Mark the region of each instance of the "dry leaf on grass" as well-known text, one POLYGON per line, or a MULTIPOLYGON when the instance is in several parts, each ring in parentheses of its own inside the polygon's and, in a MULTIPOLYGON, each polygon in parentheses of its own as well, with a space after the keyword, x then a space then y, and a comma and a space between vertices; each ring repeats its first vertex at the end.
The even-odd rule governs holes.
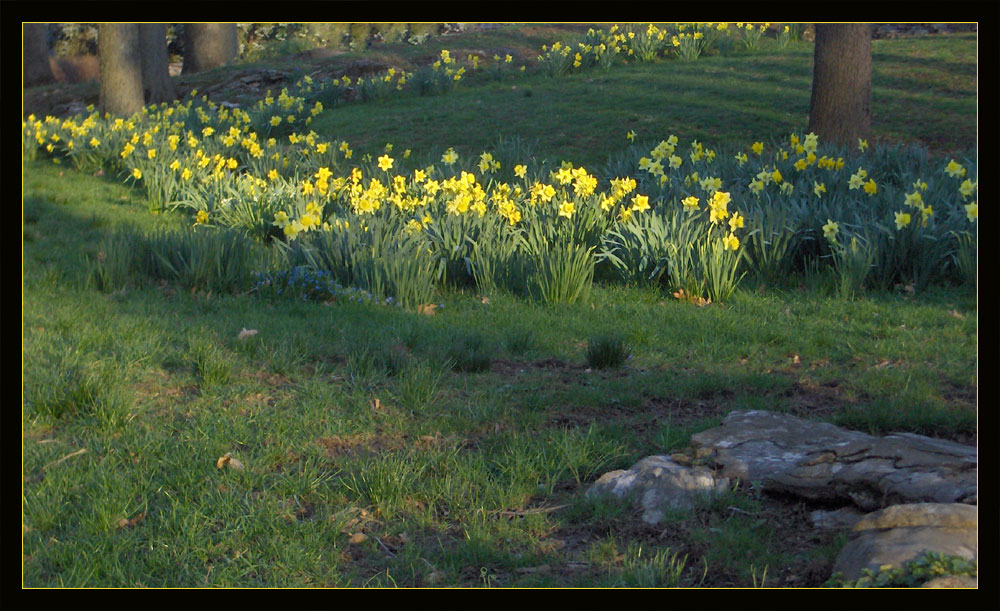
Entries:
POLYGON ((438 306, 432 303, 427 304, 422 304, 417 306, 417 313, 422 315, 426 315, 430 316, 435 314, 435 311, 438 306))
POLYGON ((960 313, 956 310, 949 310, 949 314, 954 317, 963 320, 965 319, 965 316, 960 313))
POLYGON ((706 299, 696 295, 688 295, 682 288, 672 294, 676 299, 689 302, 701 307, 711 304, 711 299, 706 299))
POLYGON ((242 328, 238 335, 238 339, 244 339, 255 335, 259 332, 255 329, 250 329, 242 328))
POLYGON ((117 525, 120 528, 128 528, 133 527, 143 520, 146 512, 141 512, 131 519, 122 518, 117 525))
POLYGON ((351 535, 348 541, 353 544, 359 544, 365 542, 369 537, 363 533, 359 532, 351 535))
POLYGON ((377 397, 372 400, 371 404, 372 408, 378 411, 383 409, 386 407, 377 397))
POLYGON ((244 465, 237 459, 232 457, 230 452, 228 452, 217 460, 217 468, 221 469, 225 467, 229 467, 236 470, 240 470, 244 469, 244 465))

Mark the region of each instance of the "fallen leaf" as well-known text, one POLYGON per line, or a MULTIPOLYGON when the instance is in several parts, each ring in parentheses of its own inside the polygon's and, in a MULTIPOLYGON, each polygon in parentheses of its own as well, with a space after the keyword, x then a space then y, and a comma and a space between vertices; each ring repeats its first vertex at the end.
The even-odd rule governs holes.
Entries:
POLYGON ((359 532, 351 535, 348 541, 352 544, 358 544, 362 543, 368 539, 368 536, 363 533, 359 532))
POLYGON ((128 528, 133 527, 143 520, 146 512, 141 512, 131 519, 122 518, 118 523, 118 528, 128 528))
POLYGON ((490 300, 487 297, 483 296, 477 296, 477 297, 483 305, 484 304, 489 304, 490 300))
POLYGON ((439 571, 434 571, 427 576, 426 580, 429 585, 439 584, 445 577, 444 573, 439 571))
POLYGON ((251 337, 257 334, 259 332, 255 329, 250 329, 242 328, 238 336, 238 339, 244 339, 248 337, 251 337))
POLYGON ((438 306, 435 304, 432 303, 428 304, 417 305, 417 313, 423 315, 431 316, 435 314, 435 310, 438 306))
POLYGON ((950 315, 959 319, 964 320, 965 316, 960 313, 956 310, 955 311, 954 309, 949 311, 950 315))
POLYGON ((798 354, 793 354, 791 358, 792 358, 792 363, 795 364, 799 364, 801 363, 800 358, 798 354))
POLYGON ((371 404, 373 409, 377 410, 381 410, 384 406, 377 397, 375 399, 374 397, 371 404))
POLYGON ((220 469, 227 466, 236 470, 242 470, 245 466, 237 459, 232 457, 230 452, 228 452, 217 460, 217 468, 220 469))
POLYGON ((879 369, 887 367, 891 367, 891 362, 892 361, 883 359, 878 363, 874 366, 874 367, 879 369))

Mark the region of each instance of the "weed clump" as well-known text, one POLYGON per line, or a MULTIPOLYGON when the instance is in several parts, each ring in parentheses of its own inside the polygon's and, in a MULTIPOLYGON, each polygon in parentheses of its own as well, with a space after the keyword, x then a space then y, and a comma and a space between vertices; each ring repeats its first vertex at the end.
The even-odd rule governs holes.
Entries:
POLYGON ((493 358, 493 347, 482 334, 461 332, 452 336, 448 352, 448 358, 452 361, 454 370, 461 372, 481 372, 489 369, 493 358))
POLYGON ((590 338, 586 353, 588 367, 595 369, 620 368, 630 356, 631 351, 624 338, 616 334, 612 334, 590 338))

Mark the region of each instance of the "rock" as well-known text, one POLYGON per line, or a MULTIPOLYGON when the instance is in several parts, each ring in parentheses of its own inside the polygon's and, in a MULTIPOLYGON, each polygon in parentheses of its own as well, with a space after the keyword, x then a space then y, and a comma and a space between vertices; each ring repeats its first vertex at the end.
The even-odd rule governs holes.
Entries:
POLYGON ((921 502, 950 503, 976 503, 976 448, 947 441, 906 433, 878 437, 843 429, 828 423, 814 422, 770 411, 738 411, 729 414, 721 426, 693 435, 691 441, 698 455, 709 454, 723 477, 760 482, 765 490, 793 494, 807 499, 829 503, 850 502, 866 512, 893 504, 921 502))
POLYGON ((666 509, 690 509, 698 495, 708 495, 729 489, 729 479, 716 477, 712 471, 702 466, 690 467, 679 465, 669 457, 656 455, 644 458, 627 470, 618 470, 606 473, 597 480, 585 494, 589 499, 597 495, 609 494, 620 499, 633 498, 636 504, 644 510, 642 518, 645 523, 654 524, 664 519, 666 509))
POLYGON ((978 583, 977 579, 968 575, 947 575, 938 577, 924 583, 921 587, 926 588, 978 588, 978 583))
POLYGON ((810 512, 810 520, 816 528, 829 530, 851 528, 862 518, 863 514, 850 507, 843 508, 831 511, 817 510, 810 512))
POLYGON ((833 572, 842 574, 845 580, 857 580, 866 568, 876 572, 886 566, 897 568, 927 552, 935 552, 975 560, 977 556, 977 507, 959 503, 941 504, 935 502, 892 506, 865 516, 853 527, 854 535, 843 548, 834 563, 833 572))

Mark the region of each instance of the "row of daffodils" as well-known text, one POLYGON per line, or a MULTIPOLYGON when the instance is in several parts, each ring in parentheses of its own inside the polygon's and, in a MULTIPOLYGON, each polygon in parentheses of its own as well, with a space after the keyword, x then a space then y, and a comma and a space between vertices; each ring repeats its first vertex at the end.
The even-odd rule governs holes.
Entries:
POLYGON ((696 141, 682 148, 674 135, 645 150, 629 132, 625 165, 597 173, 565 161, 555 168, 533 159, 511 159, 497 151, 462 156, 452 147, 419 164, 410 150, 389 146, 375 153, 360 154, 346 141, 328 141, 307 127, 324 106, 307 98, 315 83, 306 81, 293 94, 285 90, 246 110, 218 105, 194 95, 172 105, 151 106, 127 120, 92 113, 63 120, 30 116, 22 125, 22 155, 29 160, 41 155, 84 171, 118 175, 144 189, 152 209, 189 209, 195 230, 224 226, 285 245, 292 258, 331 273, 347 286, 365 284, 403 303, 421 300, 443 283, 505 289, 549 301, 578 301, 594 280, 659 285, 692 299, 727 300, 746 273, 768 280, 821 265, 856 285, 880 288, 975 278, 976 168, 953 159, 936 165, 917 150, 869 148, 862 140, 853 151, 823 147, 814 134, 798 135, 723 153, 696 141))

